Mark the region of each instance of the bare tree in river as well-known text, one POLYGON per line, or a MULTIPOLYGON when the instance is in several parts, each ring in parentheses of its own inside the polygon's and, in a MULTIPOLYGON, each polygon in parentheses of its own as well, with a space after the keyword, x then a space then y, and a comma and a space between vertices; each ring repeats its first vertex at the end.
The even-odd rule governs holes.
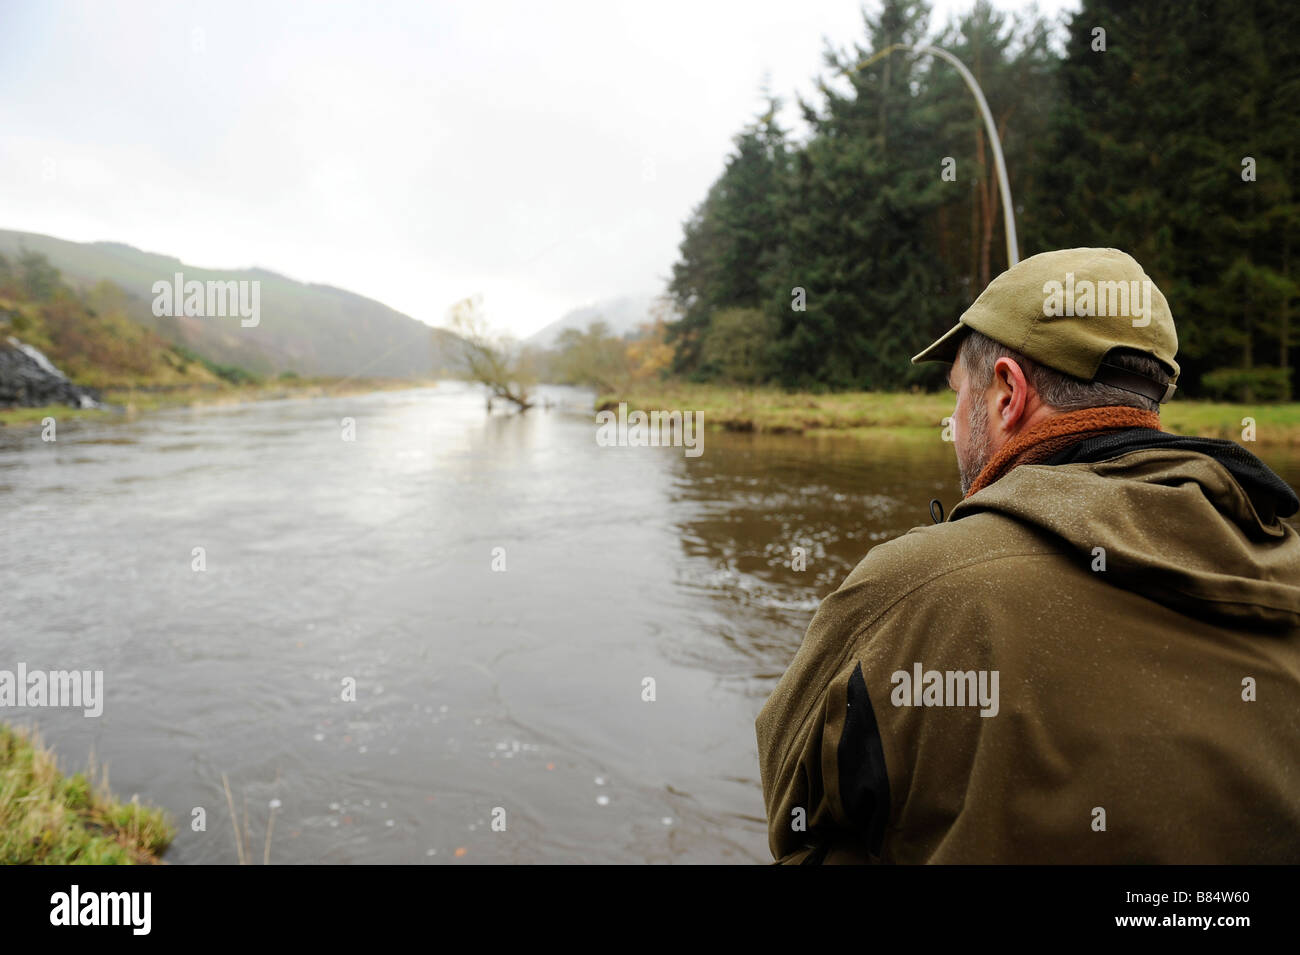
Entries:
POLYGON ((449 327, 456 337, 454 364, 459 375, 467 380, 476 381, 489 388, 488 406, 490 410, 494 397, 513 404, 522 412, 533 406, 529 391, 536 381, 528 353, 510 337, 492 332, 483 314, 480 296, 475 295, 456 303, 449 311, 449 327))

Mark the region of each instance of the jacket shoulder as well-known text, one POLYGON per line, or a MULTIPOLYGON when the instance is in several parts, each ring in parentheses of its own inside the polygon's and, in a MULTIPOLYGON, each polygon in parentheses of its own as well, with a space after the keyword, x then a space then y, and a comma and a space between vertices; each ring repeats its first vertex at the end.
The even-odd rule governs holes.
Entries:
POLYGON ((890 541, 878 545, 866 554, 845 579, 840 590, 871 582, 877 586, 890 584, 909 592, 917 587, 951 573, 1004 558, 1049 553, 1057 550, 1048 536, 1012 517, 994 512, 980 512, 956 521, 935 525, 917 527, 890 541))

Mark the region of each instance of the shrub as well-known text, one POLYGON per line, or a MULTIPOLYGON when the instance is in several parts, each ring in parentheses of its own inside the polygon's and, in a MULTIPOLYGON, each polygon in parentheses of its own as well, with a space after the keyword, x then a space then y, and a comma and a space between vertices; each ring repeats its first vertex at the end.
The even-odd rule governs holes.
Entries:
POLYGON ((758 384, 768 379, 774 372, 772 345, 778 330, 777 320, 758 309, 742 308, 717 310, 713 315, 703 341, 701 352, 702 364, 714 369, 722 379, 740 384, 758 384))
POLYGON ((1221 400, 1244 402, 1257 401, 1270 402, 1287 400, 1290 395, 1290 369, 1271 366, 1258 366, 1250 368, 1220 368, 1204 375, 1201 382, 1203 388, 1211 397, 1221 400))

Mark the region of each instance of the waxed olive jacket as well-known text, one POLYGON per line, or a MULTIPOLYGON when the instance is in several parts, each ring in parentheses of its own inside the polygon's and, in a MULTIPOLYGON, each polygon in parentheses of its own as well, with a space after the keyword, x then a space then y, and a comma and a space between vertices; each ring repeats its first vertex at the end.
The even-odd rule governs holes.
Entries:
POLYGON ((1022 465, 956 506, 943 524, 919 528, 872 549, 815 614, 795 658, 756 720, 771 852, 781 862, 1006 863, 1300 863, 1300 535, 1283 520, 1300 506, 1290 488, 1237 444, 1134 430, 1082 442, 1046 464, 1022 465))

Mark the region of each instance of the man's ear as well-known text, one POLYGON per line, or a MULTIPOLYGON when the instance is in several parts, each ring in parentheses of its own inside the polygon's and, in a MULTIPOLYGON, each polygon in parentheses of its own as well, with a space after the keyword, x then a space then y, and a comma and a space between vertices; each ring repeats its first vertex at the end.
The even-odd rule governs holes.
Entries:
POLYGON ((1012 358, 1004 356, 997 359, 994 366, 993 382, 994 414, 990 417, 997 421, 998 426, 1007 433, 1015 433, 1025 416, 1028 400, 1029 385, 1022 369, 1012 358))

